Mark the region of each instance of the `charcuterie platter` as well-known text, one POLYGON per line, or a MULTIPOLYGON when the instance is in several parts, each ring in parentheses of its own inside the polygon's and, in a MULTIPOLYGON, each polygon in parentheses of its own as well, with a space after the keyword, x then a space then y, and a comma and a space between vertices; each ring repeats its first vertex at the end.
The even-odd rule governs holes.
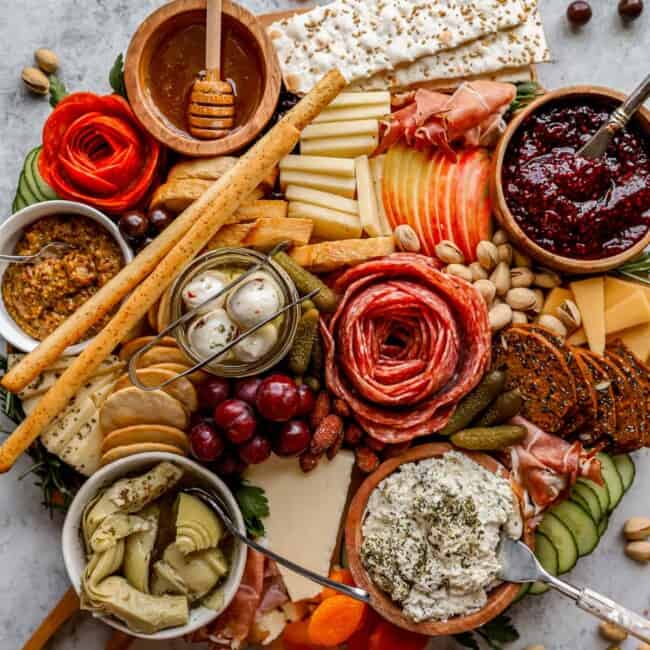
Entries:
MULTIPOLYGON (((40 146, 26 153, 10 217, 0 227, 0 254, 14 256, 1 263, 0 331, 10 345, 2 386, 5 412, 17 425, 0 447, 0 471, 7 472, 24 452, 32 457, 47 507, 66 510, 62 554, 79 606, 115 629, 115 644, 125 648, 137 637, 158 641, 177 638, 214 648, 424 650, 432 637, 454 635, 469 648, 517 637, 505 611, 515 602, 538 595, 597 548, 614 510, 635 482, 633 452, 650 445, 650 267, 644 251, 650 243, 650 112, 642 108, 614 134, 603 157, 588 160, 578 153, 626 97, 595 85, 545 91, 538 83, 535 65, 551 59, 535 0, 335 1, 327 5, 259 16, 228 0, 173 0, 145 18, 110 71, 111 94, 64 87, 54 52, 40 49, 22 78, 30 90, 51 97, 40 146), (503 548, 527 545, 548 578, 513 579, 503 548)), ((572 587, 579 606, 601 618, 604 638, 630 634, 650 643, 650 622, 581 587, 572 587)), ((625 523, 625 554, 639 562, 650 562, 650 520, 640 516, 625 523)), ((77 602, 73 593, 58 610, 69 616, 77 602)))

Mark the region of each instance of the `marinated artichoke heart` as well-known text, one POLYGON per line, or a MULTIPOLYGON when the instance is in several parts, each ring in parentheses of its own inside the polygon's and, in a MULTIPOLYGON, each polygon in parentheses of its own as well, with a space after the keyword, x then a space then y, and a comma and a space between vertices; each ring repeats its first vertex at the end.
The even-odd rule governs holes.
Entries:
POLYGON ((150 530, 151 524, 141 516, 128 514, 119 512, 111 515, 104 519, 100 525, 95 530, 90 539, 90 549, 95 553, 99 553, 105 551, 114 546, 118 541, 136 533, 150 530))
POLYGON ((96 585, 109 576, 117 572, 121 568, 124 558, 125 548, 125 544, 123 540, 119 540, 115 545, 106 551, 91 555, 82 577, 81 585, 82 589, 81 600, 83 605, 85 600, 92 605, 92 594, 96 585))
POLYGON ((181 593, 188 596, 191 602, 200 599, 211 591, 228 571, 228 563, 221 550, 217 548, 212 548, 186 555, 181 552, 176 543, 172 543, 166 549, 163 555, 163 559, 154 565, 154 571, 163 578, 157 589, 164 588, 163 593, 181 593))
POLYGON ((182 554, 186 555, 198 551, 217 547, 223 534, 223 526, 216 514, 198 498, 181 492, 176 503, 177 514, 176 521, 176 545, 182 554))
POLYGON ((151 560, 159 528, 160 508, 155 504, 151 504, 140 512, 140 516, 149 523, 149 529, 130 535, 126 540, 125 553, 123 571, 125 577, 133 587, 144 593, 150 593, 149 578, 151 560))
POLYGON ((172 463, 165 461, 160 463, 143 475, 118 481, 109 488, 96 500, 91 501, 86 508, 83 518, 83 528, 84 538, 89 540, 95 530, 105 518, 116 512, 135 513, 141 510, 147 505, 157 499, 177 484, 183 474, 182 470, 172 463))
POLYGON ((122 620, 131 630, 142 633, 151 634, 167 628, 185 625, 189 619, 189 605, 186 596, 154 596, 143 593, 130 585, 126 579, 118 576, 113 576, 105 579, 93 588, 92 597, 93 607, 84 607, 88 609, 105 614, 110 614, 122 620))

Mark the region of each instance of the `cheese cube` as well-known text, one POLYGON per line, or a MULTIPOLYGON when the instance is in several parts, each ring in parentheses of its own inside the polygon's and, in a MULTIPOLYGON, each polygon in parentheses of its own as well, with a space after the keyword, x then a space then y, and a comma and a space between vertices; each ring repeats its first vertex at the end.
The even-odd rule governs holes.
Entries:
POLYGON ((591 351, 600 355, 604 354, 606 333, 605 322, 604 276, 598 276, 571 283, 570 287, 575 297, 576 303, 580 311, 587 340, 591 351))
POLYGON ((644 290, 638 289, 619 302, 608 309, 605 313, 605 321, 606 333, 610 334, 645 323, 650 322, 650 304, 644 290))

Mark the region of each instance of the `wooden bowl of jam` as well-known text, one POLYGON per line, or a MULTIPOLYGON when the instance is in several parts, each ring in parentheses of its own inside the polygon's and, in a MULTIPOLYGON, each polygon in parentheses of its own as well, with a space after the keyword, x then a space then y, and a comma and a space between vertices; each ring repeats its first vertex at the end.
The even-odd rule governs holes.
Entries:
POLYGON ((225 155, 243 148, 257 136, 273 115, 280 92, 281 77, 275 53, 264 28, 254 15, 242 7, 228 0, 223 0, 222 37, 222 78, 231 82, 235 96, 235 125, 230 134, 218 140, 199 140, 188 134, 187 109, 192 85, 205 66, 205 38, 206 0, 174 0, 153 13, 140 25, 130 43, 125 62, 125 81, 129 99, 136 114, 146 129, 157 139, 177 152, 194 157, 225 155))
POLYGON ((601 273, 618 267, 641 253, 650 243, 650 110, 641 109, 624 130, 616 135, 603 158, 593 161, 583 160, 574 154, 595 132, 624 98, 624 94, 605 88, 590 86, 574 86, 545 94, 515 116, 498 144, 493 160, 491 191, 496 216, 514 244, 544 266, 568 273, 583 274, 601 273))

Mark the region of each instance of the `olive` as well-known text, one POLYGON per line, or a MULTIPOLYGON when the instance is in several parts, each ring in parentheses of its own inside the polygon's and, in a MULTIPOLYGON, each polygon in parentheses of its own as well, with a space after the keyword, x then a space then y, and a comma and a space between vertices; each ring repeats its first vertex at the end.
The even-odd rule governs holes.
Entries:
POLYGON ((175 218, 174 214, 164 208, 159 207, 152 209, 149 213, 149 221, 154 230, 158 233, 162 232, 175 218))
POLYGON ((118 223, 120 231, 127 237, 132 240, 142 238, 146 236, 149 226, 149 220, 143 212, 135 210, 132 210, 124 213, 120 218, 118 223))
POLYGON ((135 249, 138 254, 141 251, 153 241, 154 241, 154 238, 150 237, 145 237, 147 238, 141 239, 135 249))
POLYGON ((567 17, 570 22, 576 25, 584 25, 591 19, 592 15, 591 5, 584 0, 576 0, 570 4, 567 9, 567 17))
POLYGON ((643 0, 620 0, 618 6, 619 15, 626 19, 633 20, 639 17, 643 10, 643 0))

